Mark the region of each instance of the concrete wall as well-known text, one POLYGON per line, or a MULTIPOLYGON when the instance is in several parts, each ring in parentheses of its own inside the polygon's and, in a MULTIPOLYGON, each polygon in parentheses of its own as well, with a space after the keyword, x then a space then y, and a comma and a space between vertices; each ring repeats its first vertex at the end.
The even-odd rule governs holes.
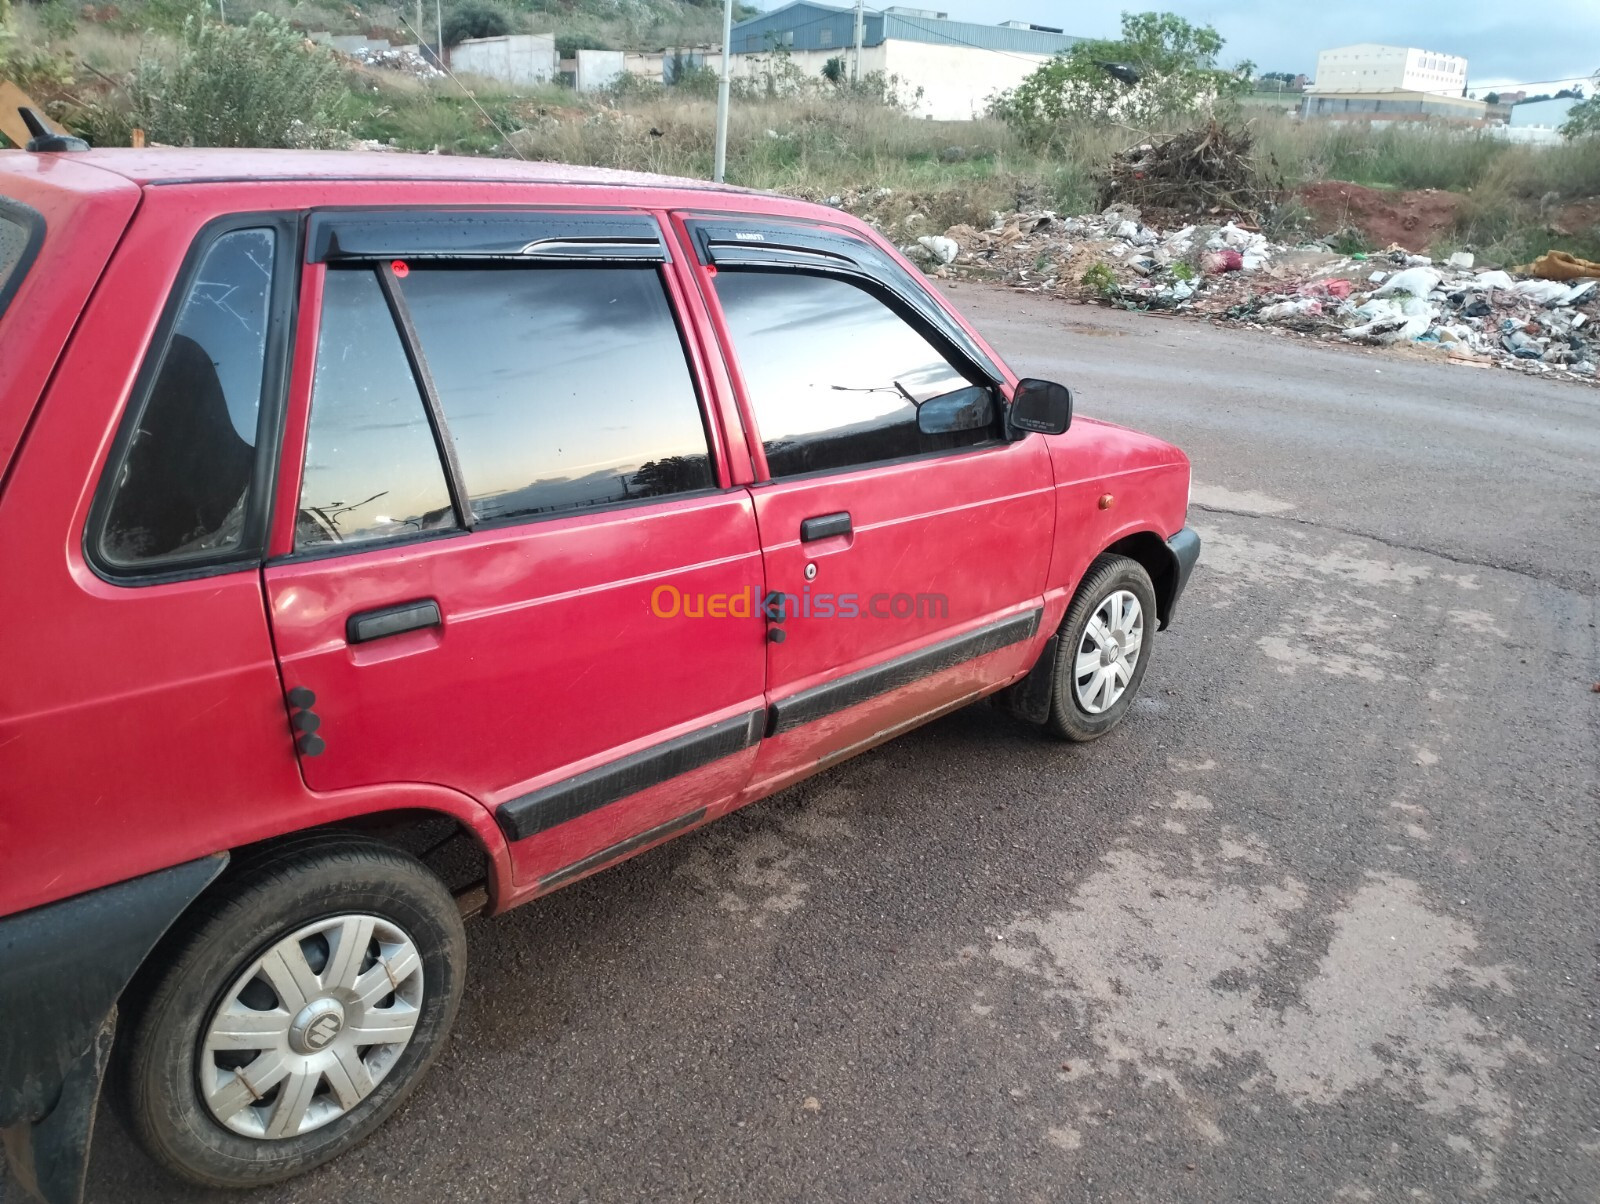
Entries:
POLYGON ((983 115, 989 98, 995 93, 1013 88, 1052 57, 1044 54, 999 53, 966 47, 891 39, 883 43, 887 53, 884 69, 888 75, 900 77, 900 96, 909 102, 918 87, 922 89, 921 98, 910 105, 915 114, 937 120, 969 120, 983 115))
POLYGON ((554 36, 548 35, 506 35, 498 37, 467 40, 447 50, 447 60, 453 72, 474 74, 516 85, 532 85, 550 82, 556 77, 557 65, 554 36))
MULTIPOLYGON (((834 49, 794 51, 787 57, 797 71, 809 78, 819 78, 827 61, 836 57, 844 57, 847 65, 854 52, 834 49)), ((777 68, 777 62, 767 55, 733 53, 730 62, 730 77, 735 80, 760 77, 769 68, 777 68)), ((867 73, 885 70, 885 48, 881 45, 876 47, 864 47, 862 59, 862 72, 867 73)), ((707 55, 706 64, 720 74, 722 55, 718 52, 707 55)))
POLYGON ((626 54, 620 51, 580 49, 576 52, 575 85, 578 92, 592 92, 602 90, 610 85, 626 72, 626 54))
MULTIPOLYGON (((982 116, 990 95, 1014 87, 1050 58, 1046 55, 1003 54, 966 47, 891 39, 879 45, 863 47, 861 73, 881 72, 898 78, 898 94, 916 116, 956 122, 982 116)), ((829 59, 843 56, 848 66, 854 50, 831 49, 794 51, 788 56, 795 68, 809 78, 818 78, 829 59)), ((734 79, 759 77, 769 65, 767 55, 733 54, 730 73, 734 79)), ((714 69, 720 69, 720 55, 710 55, 706 62, 714 69)))
POLYGON ((1509 126, 1516 128, 1537 128, 1556 130, 1567 121, 1571 110, 1578 102, 1570 97, 1514 105, 1510 111, 1509 126))

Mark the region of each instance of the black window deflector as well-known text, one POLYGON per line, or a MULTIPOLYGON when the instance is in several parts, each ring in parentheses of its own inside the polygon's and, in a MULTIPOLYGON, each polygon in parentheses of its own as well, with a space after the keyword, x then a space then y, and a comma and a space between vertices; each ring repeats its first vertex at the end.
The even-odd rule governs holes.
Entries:
POLYGON ((563 260, 657 263, 670 259, 656 220, 645 214, 510 210, 314 211, 308 224, 307 261, 313 263, 389 259, 422 260, 432 259, 563 260))
POLYGON ((757 220, 706 216, 689 218, 687 226, 700 261, 721 268, 834 271, 850 274, 892 297, 936 331, 994 385, 1005 379, 1000 369, 957 322, 929 297, 925 284, 878 247, 840 228, 779 220, 757 220))

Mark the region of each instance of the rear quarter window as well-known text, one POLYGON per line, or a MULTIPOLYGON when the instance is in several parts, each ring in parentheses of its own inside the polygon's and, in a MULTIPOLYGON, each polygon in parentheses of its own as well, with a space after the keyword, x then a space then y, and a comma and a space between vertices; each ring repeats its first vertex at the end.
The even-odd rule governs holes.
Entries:
POLYGON ((7 306, 22 282, 43 238, 44 228, 43 218, 28 207, 5 198, 0 198, 0 315, 3 315, 7 306))

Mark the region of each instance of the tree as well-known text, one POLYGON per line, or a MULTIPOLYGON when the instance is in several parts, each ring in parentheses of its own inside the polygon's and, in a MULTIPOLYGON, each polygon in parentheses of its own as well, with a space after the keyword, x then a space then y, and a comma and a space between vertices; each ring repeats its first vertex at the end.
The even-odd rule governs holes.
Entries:
POLYGON ((1029 136, 1046 136, 1067 119, 1087 121, 1117 120, 1147 128, 1167 124, 1231 101, 1250 90, 1254 69, 1248 61, 1229 71, 1217 66, 1224 40, 1212 26, 1196 26, 1173 13, 1123 13, 1121 39, 1081 41, 1036 70, 1015 89, 996 98, 990 108, 1029 136), (1131 74, 1137 81, 1131 84, 1122 81, 1131 74))
POLYGON ((1500 105, 1500 95, 1496 92, 1488 92, 1484 98, 1485 102, 1490 105, 1500 105))
POLYGON ((442 37, 446 46, 454 46, 466 40, 477 38, 502 36, 511 32, 511 25, 507 14, 496 6, 469 1, 451 9, 443 24, 442 37))
POLYGON ((1595 95, 1576 104, 1569 111, 1567 120, 1559 130, 1566 138, 1593 137, 1600 136, 1600 70, 1594 76, 1595 95))

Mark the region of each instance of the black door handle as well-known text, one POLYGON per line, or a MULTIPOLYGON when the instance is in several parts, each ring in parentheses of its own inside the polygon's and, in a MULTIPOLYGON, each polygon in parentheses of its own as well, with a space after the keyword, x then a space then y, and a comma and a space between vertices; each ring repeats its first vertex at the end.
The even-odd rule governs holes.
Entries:
POLYGON ((347 643, 358 644, 413 630, 443 625, 438 603, 432 599, 423 599, 393 606, 361 612, 348 616, 346 628, 347 643))
POLYGON ((801 542, 809 542, 833 536, 846 535, 852 532, 852 520, 849 512, 839 512, 830 514, 803 519, 800 529, 801 542))

